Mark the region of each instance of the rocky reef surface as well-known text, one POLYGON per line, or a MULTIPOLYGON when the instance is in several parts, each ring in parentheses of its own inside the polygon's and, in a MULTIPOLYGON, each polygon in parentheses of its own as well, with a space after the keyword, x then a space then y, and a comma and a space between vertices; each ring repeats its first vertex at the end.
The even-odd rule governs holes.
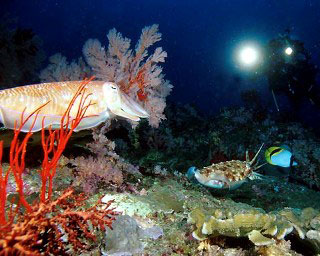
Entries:
MULTIPOLYGON (((114 200, 112 206, 123 215, 119 218, 113 230, 108 230, 105 237, 97 249, 102 251, 104 255, 314 255, 320 252, 320 212, 319 207, 320 193, 313 191, 301 186, 288 183, 284 180, 276 179, 272 181, 258 180, 250 181, 237 190, 228 192, 223 195, 219 195, 198 185, 190 184, 184 176, 174 176, 163 178, 141 178, 137 193, 121 193, 115 192, 106 194, 103 199, 105 201, 114 200), (264 190, 266 194, 255 192, 264 190)), ((92 199, 103 194, 99 192, 92 199)))
MULTIPOLYGON (((97 239, 89 245, 90 251, 81 255, 225 255, 315 255, 320 253, 320 234, 319 149, 320 141, 314 132, 296 123, 275 120, 248 109, 226 110, 214 119, 206 119, 201 116, 191 107, 185 107, 178 110, 171 109, 175 116, 171 115, 157 130, 149 128, 143 122, 134 130, 124 128, 119 121, 111 129, 93 132, 92 138, 87 139, 88 134, 76 134, 65 152, 65 157, 61 158, 53 185, 56 197, 71 185, 79 193, 84 192, 88 197, 85 207, 90 208, 101 197, 105 203, 114 200, 110 207, 119 213, 110 229, 96 233, 97 239), (233 159, 244 160, 246 150, 249 150, 250 159, 264 142, 266 147, 285 144, 291 147, 298 165, 287 169, 266 165, 257 171, 267 178, 250 180, 235 190, 214 190, 192 182, 184 175, 190 166, 203 167, 215 163, 229 161, 233 159)), ((24 173, 24 191, 27 199, 31 204, 38 196, 40 180, 34 173, 37 169, 30 167, 24 173)), ((14 199, 16 188, 11 176, 8 185, 9 200, 14 199)), ((27 160, 36 166, 38 162, 31 156, 27 160)), ((37 146, 39 140, 36 136, 30 146, 37 146)), ((261 163, 265 162, 261 153, 259 159, 261 163)), ((3 168, 7 169, 8 165, 4 163, 3 168)))

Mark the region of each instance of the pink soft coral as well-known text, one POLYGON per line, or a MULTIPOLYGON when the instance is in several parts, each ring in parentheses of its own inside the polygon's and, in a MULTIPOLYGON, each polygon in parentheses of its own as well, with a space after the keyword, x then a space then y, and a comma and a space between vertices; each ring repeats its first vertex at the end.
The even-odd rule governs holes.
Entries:
POLYGON ((161 40, 161 33, 158 32, 158 25, 152 25, 143 29, 139 40, 134 50, 130 49, 131 40, 127 38, 122 37, 122 35, 114 29, 110 30, 107 36, 109 43, 107 51, 97 39, 89 39, 85 44, 83 48, 83 53, 89 66, 93 69, 93 73, 98 79, 115 82, 119 85, 121 89, 131 97, 140 102, 150 115, 149 124, 154 127, 157 127, 162 119, 165 119, 163 112, 166 105, 165 100, 172 90, 172 86, 169 81, 165 80, 159 63, 164 62, 168 54, 160 47, 156 48, 153 54, 148 57, 147 49, 155 43, 161 40))
POLYGON ((86 77, 91 76, 89 68, 81 57, 76 61, 74 60, 69 63, 66 57, 59 53, 52 55, 49 59, 49 65, 44 69, 40 73, 39 77, 42 82, 68 81, 75 81, 84 79, 86 77))
POLYGON ((124 173, 139 174, 138 168, 128 163, 114 152, 115 147, 115 143, 109 140, 104 134, 110 125, 107 123, 100 129, 97 128, 93 129, 93 142, 88 144, 87 145, 89 149, 95 156, 83 157, 77 157, 68 161, 76 167, 77 175, 73 185, 80 185, 83 189, 85 193, 93 193, 101 185, 112 185, 118 188, 123 183, 124 173))
POLYGON ((93 73, 97 79, 117 83, 123 91, 142 105, 147 110, 150 115, 149 122, 151 126, 157 128, 162 119, 165 119, 163 112, 166 105, 166 98, 170 93, 173 87, 168 80, 165 80, 162 71, 162 67, 158 64, 165 61, 167 54, 161 47, 157 47, 150 56, 147 51, 152 45, 161 40, 161 33, 158 32, 158 25, 154 25, 143 28, 140 38, 136 45, 134 50, 130 48, 131 44, 131 40, 122 36, 122 34, 115 29, 111 29, 107 36, 109 43, 107 49, 96 39, 89 39, 85 44, 83 48, 83 53, 89 68, 80 58, 69 63, 66 58, 60 54, 56 54, 50 57, 50 65, 40 73, 40 79, 44 82, 78 80, 93 73))

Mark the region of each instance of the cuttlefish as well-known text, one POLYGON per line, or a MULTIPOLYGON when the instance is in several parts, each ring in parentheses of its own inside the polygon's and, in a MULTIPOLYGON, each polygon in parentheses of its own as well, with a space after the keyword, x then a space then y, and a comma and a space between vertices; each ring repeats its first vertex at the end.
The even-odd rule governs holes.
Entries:
POLYGON ((258 179, 268 179, 261 174, 254 172, 265 164, 258 165, 257 159, 260 152, 263 146, 263 143, 251 161, 249 158, 248 150, 246 153, 246 161, 234 160, 217 163, 211 165, 198 170, 195 166, 189 168, 186 175, 191 181, 195 181, 207 187, 215 189, 226 189, 233 190, 238 188, 245 182, 249 180, 258 179))
MULTIPOLYGON (((60 128, 61 123, 61 119, 65 112, 73 97, 76 93, 82 81, 69 81, 65 82, 57 82, 36 84, 0 90, 0 121, 7 129, 14 129, 15 121, 18 128, 20 124, 22 113, 25 118, 38 108, 42 106, 33 126, 34 119, 31 119, 23 125, 21 131, 28 132, 31 128, 31 132, 35 132, 50 126, 54 129, 60 128)), ((95 81, 90 81, 86 86, 85 92, 91 104, 87 109, 84 117, 74 131, 78 131, 95 127, 110 118, 118 116, 134 121, 138 121, 142 118, 148 118, 149 114, 136 102, 120 90, 116 84, 111 82, 95 81)), ((80 96, 75 101, 72 107, 69 115, 71 120, 76 117, 80 102, 80 96)))

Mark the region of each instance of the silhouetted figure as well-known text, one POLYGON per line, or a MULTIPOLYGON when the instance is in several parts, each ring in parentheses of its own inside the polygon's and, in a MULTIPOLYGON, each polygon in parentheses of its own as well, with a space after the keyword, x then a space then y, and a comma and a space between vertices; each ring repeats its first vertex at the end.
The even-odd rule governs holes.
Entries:
POLYGON ((286 95, 292 103, 294 108, 298 108, 303 100, 307 98, 311 103, 320 107, 320 94, 318 86, 316 82, 316 78, 318 71, 317 67, 311 62, 311 56, 304 47, 304 43, 298 40, 291 39, 289 35, 290 31, 286 31, 286 34, 282 35, 275 39, 272 39, 268 44, 266 48, 266 58, 264 68, 264 72, 267 76, 270 89, 272 90, 273 94, 279 94, 281 93, 286 95))

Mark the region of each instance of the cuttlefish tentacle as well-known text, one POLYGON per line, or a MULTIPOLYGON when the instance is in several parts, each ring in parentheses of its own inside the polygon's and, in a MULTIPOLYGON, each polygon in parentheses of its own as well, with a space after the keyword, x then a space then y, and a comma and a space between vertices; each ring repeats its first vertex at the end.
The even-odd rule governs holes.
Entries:
MULTIPOLYGON (((253 166, 256 160, 264 145, 264 142, 260 147, 259 149, 253 158, 250 162, 249 165, 252 166, 253 166)), ((247 158, 246 160, 248 163, 249 159, 248 150, 247 152, 246 150, 246 158, 247 158)))
MULTIPOLYGON (((42 105, 48 103, 41 109, 33 127, 31 131, 34 132, 42 129, 42 120, 44 129, 50 126, 53 128, 60 128, 61 119, 67 108, 72 98, 75 94, 82 82, 80 81, 69 81, 67 82, 61 82, 45 83, 18 87, 2 90, 0 92, 0 121, 6 128, 13 129, 15 122, 20 125, 22 112, 26 116, 42 105)), ((75 130, 78 131, 91 128, 96 126, 110 118, 117 116, 123 117, 134 121, 138 121, 142 118, 148 118, 149 115, 140 105, 123 93, 115 83, 99 81, 90 81, 86 87, 87 100, 92 104, 87 110, 85 116, 75 130)), ((71 120, 76 116, 80 102, 81 97, 77 97, 69 114, 71 120)), ((30 119, 22 128, 23 132, 28 132, 33 121, 30 119)))

